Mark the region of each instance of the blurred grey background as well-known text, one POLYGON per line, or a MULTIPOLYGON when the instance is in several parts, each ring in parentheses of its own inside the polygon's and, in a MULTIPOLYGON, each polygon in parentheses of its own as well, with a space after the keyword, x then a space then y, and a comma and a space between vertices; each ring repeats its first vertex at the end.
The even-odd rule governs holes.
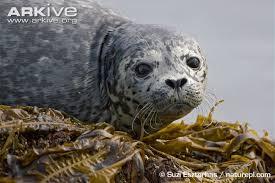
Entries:
MULTIPOLYGON (((163 0, 140 0, 136 1, 122 0, 97 0, 103 5, 112 9, 117 13, 133 20, 138 23, 153 24, 159 24, 174 28, 180 31, 191 35, 199 41, 207 57, 209 68, 209 85, 210 92, 214 92, 218 99, 223 99, 226 101, 219 106, 215 112, 214 117, 221 120, 247 122, 254 128, 262 132, 264 128, 270 132, 273 138, 275 137, 274 80, 274 71, 275 71, 273 54, 274 28, 274 16, 273 12, 274 8, 272 0, 244 0, 240 1, 222 0, 175 0, 171 1, 163 0)), ((188 121, 192 121, 199 109, 185 118, 188 121)), ((203 105, 204 113, 206 113, 207 105, 203 105)))

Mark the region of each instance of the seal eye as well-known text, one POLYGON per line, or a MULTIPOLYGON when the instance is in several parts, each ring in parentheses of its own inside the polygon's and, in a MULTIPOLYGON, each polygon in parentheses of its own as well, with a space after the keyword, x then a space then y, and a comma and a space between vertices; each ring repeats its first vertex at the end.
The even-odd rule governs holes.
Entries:
POLYGON ((144 63, 140 63, 142 64, 137 65, 135 69, 135 71, 138 77, 144 77, 151 73, 153 69, 152 68, 150 65, 144 63))
POLYGON ((200 60, 199 59, 195 57, 190 57, 192 58, 189 58, 186 62, 189 67, 193 69, 198 69, 200 66, 200 60))

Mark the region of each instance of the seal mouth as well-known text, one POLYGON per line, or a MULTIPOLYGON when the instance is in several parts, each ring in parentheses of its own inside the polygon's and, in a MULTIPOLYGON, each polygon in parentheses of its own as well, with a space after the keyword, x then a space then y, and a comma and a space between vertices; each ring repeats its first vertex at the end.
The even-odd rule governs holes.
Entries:
POLYGON ((185 102, 178 102, 170 104, 165 108, 163 109, 165 110, 172 107, 177 107, 181 108, 188 107, 192 107, 189 103, 185 102))
POLYGON ((187 109, 187 110, 191 108, 191 109, 195 108, 188 103, 186 102, 175 102, 173 103, 168 104, 164 105, 161 106, 163 106, 159 112, 160 113, 166 113, 168 109, 169 112, 171 110, 176 112, 178 111, 182 111, 186 109, 187 109))

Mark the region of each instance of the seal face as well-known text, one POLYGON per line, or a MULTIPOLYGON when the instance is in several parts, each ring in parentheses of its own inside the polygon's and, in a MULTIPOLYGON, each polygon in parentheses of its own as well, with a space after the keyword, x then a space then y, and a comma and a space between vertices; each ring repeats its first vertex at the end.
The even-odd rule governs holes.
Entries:
POLYGON ((159 128, 166 123, 177 119, 187 114, 195 108, 202 102, 206 85, 207 68, 206 61, 197 42, 193 39, 189 37, 161 27, 152 25, 127 24, 118 28, 113 34, 112 45, 107 54, 105 62, 109 62, 113 59, 113 64, 109 70, 106 80, 106 86, 111 103, 111 108, 113 112, 118 118, 119 125, 126 130, 135 126, 144 125, 138 123, 145 123, 145 129, 150 132, 154 127, 159 128), (152 122, 158 122, 152 127, 152 122), (138 122, 142 118, 140 122, 138 122))
MULTIPOLYGON (((29 105, 43 107, 52 107, 68 113, 84 121, 96 122, 103 121, 114 123, 117 128, 129 132, 133 130, 138 131, 144 127, 149 133, 154 128, 158 129, 167 123, 187 114, 199 105, 203 98, 206 85, 207 69, 206 61, 200 50, 199 45, 194 39, 159 26, 136 24, 111 12, 110 10, 103 8, 93 1, 71 0, 69 5, 77 8, 79 23, 75 25, 35 24, 37 25, 10 24, 0 21, 0 28, 0 58, 0 103, 8 105, 29 105)), ((5 16, 11 6, 32 6, 44 5, 48 1, 29 0, 24 4, 20 1, 16 0, 12 3, 7 0, 2 0, 0 10, 1 16, 5 16)), ((61 0, 56 0, 52 6, 61 7, 68 4, 61 0)))

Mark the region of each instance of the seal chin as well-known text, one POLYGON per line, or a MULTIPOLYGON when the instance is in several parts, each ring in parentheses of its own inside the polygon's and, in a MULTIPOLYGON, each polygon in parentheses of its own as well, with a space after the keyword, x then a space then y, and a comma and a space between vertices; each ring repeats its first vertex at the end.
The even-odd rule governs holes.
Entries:
POLYGON ((179 119, 183 117, 189 113, 195 108, 188 103, 172 103, 174 104, 170 104, 165 107, 160 111, 158 112, 159 116, 160 119, 165 122, 171 122, 175 120, 179 119))

